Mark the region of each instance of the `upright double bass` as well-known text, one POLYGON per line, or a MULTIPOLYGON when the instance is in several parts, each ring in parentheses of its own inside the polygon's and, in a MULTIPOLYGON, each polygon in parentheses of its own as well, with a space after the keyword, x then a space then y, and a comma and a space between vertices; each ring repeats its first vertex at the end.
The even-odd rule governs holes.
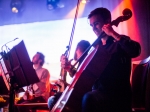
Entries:
MULTIPOLYGON (((89 91, 91 91, 92 86, 97 78, 99 78, 99 76, 105 68, 106 67, 108 62, 109 62, 110 56, 108 55, 106 55, 107 57, 100 56, 101 53, 106 53, 98 44, 100 40, 101 36, 102 37, 104 33, 103 31, 101 34, 89 48, 85 52, 89 50, 93 46, 97 46, 92 50, 90 50, 91 52, 89 53, 81 64, 74 76, 70 85, 66 87, 66 88, 61 96, 53 108, 51 112, 81 112, 82 108, 81 109, 82 103, 82 99, 83 95, 89 91), (100 65, 99 60, 105 60, 105 62, 103 66, 98 66, 100 65)), ((118 17, 117 19, 111 22, 111 26, 112 25, 118 26, 119 23, 129 19, 132 15, 132 12, 129 10, 131 9, 124 9, 123 12, 123 16, 118 17)), ((81 57, 82 59, 82 56, 81 57)))

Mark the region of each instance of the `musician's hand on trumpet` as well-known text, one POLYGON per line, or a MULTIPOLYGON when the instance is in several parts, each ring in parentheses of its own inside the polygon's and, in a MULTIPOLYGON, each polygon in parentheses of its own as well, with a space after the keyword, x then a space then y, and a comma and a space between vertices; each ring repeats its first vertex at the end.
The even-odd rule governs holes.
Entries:
POLYGON ((75 68, 72 68, 71 61, 74 59, 68 60, 68 58, 64 55, 62 55, 60 59, 61 65, 61 67, 67 71, 67 73, 68 71, 70 75, 72 78, 73 73, 73 69, 75 68))
POLYGON ((71 66, 72 68, 71 61, 74 59, 68 60, 67 57, 65 55, 62 55, 60 61, 61 63, 61 67, 67 71, 70 72, 71 66))

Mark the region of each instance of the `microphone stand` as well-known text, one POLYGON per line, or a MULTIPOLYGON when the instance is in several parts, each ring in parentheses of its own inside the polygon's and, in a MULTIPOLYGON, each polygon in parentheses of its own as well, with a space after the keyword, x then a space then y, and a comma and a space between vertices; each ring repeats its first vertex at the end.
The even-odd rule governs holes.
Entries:
POLYGON ((4 51, 3 48, 5 46, 7 51, 10 50, 10 48, 6 45, 9 43, 14 41, 18 39, 19 38, 16 38, 14 39, 10 41, 9 41, 2 46, 1 49, 2 53, 4 51), (8 49, 9 50, 7 50, 7 49, 8 49))
POLYGON ((10 90, 10 94, 9 107, 9 112, 15 112, 15 111, 14 108, 15 110, 14 105, 15 93, 15 89, 14 84, 15 84, 12 76, 10 79, 10 85, 11 83, 10 90))

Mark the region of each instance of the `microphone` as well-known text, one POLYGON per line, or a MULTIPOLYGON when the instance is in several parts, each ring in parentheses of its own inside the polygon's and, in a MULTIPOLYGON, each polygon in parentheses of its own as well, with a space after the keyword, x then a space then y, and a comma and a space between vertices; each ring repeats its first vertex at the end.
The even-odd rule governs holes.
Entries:
POLYGON ((11 42, 12 42, 18 39, 19 38, 16 38, 14 39, 10 41, 9 41, 2 46, 1 49, 3 52, 3 48, 4 46, 10 50, 6 45, 11 42))

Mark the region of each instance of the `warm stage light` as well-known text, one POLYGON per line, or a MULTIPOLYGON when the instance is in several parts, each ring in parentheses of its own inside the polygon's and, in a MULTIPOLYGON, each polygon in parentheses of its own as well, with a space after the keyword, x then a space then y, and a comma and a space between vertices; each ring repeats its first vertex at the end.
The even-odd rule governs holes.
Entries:
POLYGON ((81 0, 81 2, 85 4, 86 3, 91 1, 89 0, 81 0))
POLYGON ((22 8, 23 5, 22 0, 11 0, 11 4, 10 4, 12 12, 14 13, 18 13, 21 12, 22 8))
POLYGON ((18 13, 18 9, 16 7, 12 7, 12 12, 14 13, 18 13))

